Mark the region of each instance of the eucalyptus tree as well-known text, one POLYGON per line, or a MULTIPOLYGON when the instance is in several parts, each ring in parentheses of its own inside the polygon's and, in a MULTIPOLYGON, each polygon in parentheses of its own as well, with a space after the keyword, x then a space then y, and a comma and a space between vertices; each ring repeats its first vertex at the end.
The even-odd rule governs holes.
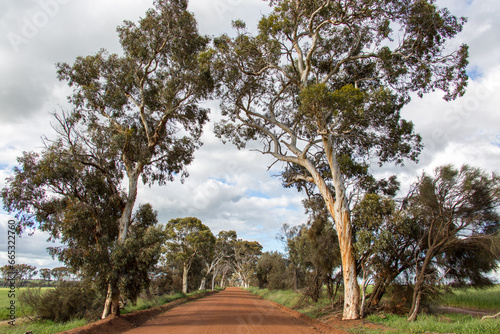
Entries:
POLYGON ((58 75, 61 80, 66 80, 75 93, 68 98, 75 108, 74 112, 87 126, 89 132, 104 132, 113 134, 108 144, 116 149, 115 163, 123 170, 128 180, 128 187, 120 220, 119 240, 123 242, 126 238, 133 208, 136 199, 139 177, 146 183, 163 185, 177 174, 187 175, 184 166, 192 161, 194 151, 198 146, 203 124, 207 121, 207 110, 199 107, 198 103, 210 90, 211 82, 208 70, 203 64, 203 54, 209 39, 198 34, 195 18, 187 9, 187 0, 156 0, 154 9, 150 9, 138 24, 127 21, 117 29, 124 55, 108 54, 104 49, 94 55, 78 57, 73 65, 63 63, 58 65, 58 75))
MULTIPOLYGON (((140 178, 143 183, 164 185, 176 176, 183 178, 188 175, 185 166, 192 162, 195 149, 201 145, 200 138, 203 127, 207 120, 208 110, 199 106, 199 100, 206 98, 213 85, 208 68, 206 50, 209 39, 199 34, 194 16, 187 9, 187 0, 156 0, 154 8, 147 11, 137 24, 126 20, 117 30, 122 48, 122 55, 110 54, 103 49, 93 55, 77 58, 73 65, 62 63, 58 64, 58 79, 67 81, 74 93, 68 99, 74 106, 73 115, 75 120, 86 127, 86 131, 93 134, 97 141, 102 136, 107 135, 107 151, 113 154, 111 162, 125 178, 124 194, 119 219, 118 242, 125 243, 128 236, 140 178)), ((109 287, 113 300, 118 300, 109 287)))
POLYGON ((124 243, 118 242, 119 228, 119 220, 123 206, 124 195, 120 188, 120 184, 123 178, 112 158, 107 152, 106 137, 100 137, 101 141, 91 144, 91 136, 83 135, 70 119, 58 115, 59 125, 58 130, 61 136, 39 153, 27 152, 17 160, 19 164, 1 192, 5 209, 19 219, 19 232, 32 229, 38 229, 48 233, 50 241, 59 241, 63 246, 48 247, 49 253, 55 258, 64 263, 67 267, 52 269, 51 276, 58 280, 73 273, 77 272, 86 279, 90 279, 95 287, 106 297, 103 303, 103 317, 110 313, 119 314, 119 303, 120 295, 124 295, 133 300, 138 296, 140 289, 148 285, 147 274, 158 260, 163 236, 162 230, 154 227, 157 222, 157 214, 149 204, 141 205, 131 219, 130 232, 124 243))
POLYGON ((487 274, 498 267, 499 256, 496 236, 500 228, 500 216, 497 210, 500 205, 500 177, 495 174, 488 174, 480 169, 464 165, 459 170, 450 165, 446 165, 436 169, 433 176, 424 173, 418 182, 413 186, 407 199, 407 207, 408 213, 417 223, 420 231, 418 241, 418 262, 415 267, 415 281, 413 298, 408 320, 415 320, 418 314, 421 298, 428 283, 432 283, 437 273, 436 269, 442 267, 445 273, 455 279, 467 279, 474 285, 483 284, 488 281, 487 274))
POLYGON ((232 243, 234 253, 234 257, 231 263, 234 270, 239 279, 241 286, 248 288, 252 277, 256 272, 256 268, 258 260, 262 253, 262 246, 259 242, 255 241, 250 241, 239 239, 236 242, 232 243))
POLYGON ((214 247, 213 253, 209 254, 205 254, 203 258, 204 265, 205 265, 203 278, 199 288, 199 290, 204 290, 206 287, 206 282, 208 277, 212 274, 212 290, 214 290, 215 281, 215 277, 221 266, 224 261, 230 261, 230 259, 234 257, 234 250, 231 245, 237 240, 237 233, 233 230, 228 231, 220 231, 217 235, 214 247))
POLYGON ((188 293, 188 277, 189 271, 195 259, 201 257, 212 258, 216 242, 216 239, 209 228, 201 222, 198 218, 191 217, 172 219, 167 223, 165 228, 166 240, 164 247, 165 256, 168 261, 181 264, 183 272, 182 281, 182 293, 188 293))
POLYGON ((421 95, 439 89, 445 91, 445 100, 451 100, 463 94, 466 84, 467 46, 463 45, 455 50, 448 50, 449 40, 461 31, 465 19, 455 17, 446 9, 441 9, 431 0, 322 1, 314 0, 270 0, 271 13, 260 18, 257 35, 248 34, 243 21, 232 22, 238 33, 234 38, 224 35, 213 40, 219 56, 215 66, 225 69, 220 80, 220 94, 224 119, 215 128, 217 135, 243 148, 250 140, 261 140, 263 144, 261 152, 283 162, 294 172, 289 181, 305 181, 313 184, 322 196, 330 213, 334 219, 341 249, 345 298, 343 319, 355 319, 359 317, 359 291, 352 240, 351 218, 347 190, 349 179, 360 174, 369 174, 369 163, 403 162, 405 158, 415 160, 421 149, 420 138, 414 131, 412 123, 401 118, 400 111, 409 102, 412 92, 421 95))

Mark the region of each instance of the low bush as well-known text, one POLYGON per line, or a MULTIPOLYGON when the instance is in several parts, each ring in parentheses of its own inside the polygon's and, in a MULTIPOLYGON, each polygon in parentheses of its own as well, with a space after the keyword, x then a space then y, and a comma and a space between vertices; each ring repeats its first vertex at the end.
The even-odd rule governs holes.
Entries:
POLYGON ((53 289, 43 290, 39 288, 30 288, 22 291, 19 296, 19 300, 20 304, 31 309, 33 314, 41 319, 50 320, 57 322, 65 322, 74 319, 86 318, 87 319, 94 319, 98 318, 103 306, 102 302, 91 288, 85 284, 72 282, 66 282, 53 289))

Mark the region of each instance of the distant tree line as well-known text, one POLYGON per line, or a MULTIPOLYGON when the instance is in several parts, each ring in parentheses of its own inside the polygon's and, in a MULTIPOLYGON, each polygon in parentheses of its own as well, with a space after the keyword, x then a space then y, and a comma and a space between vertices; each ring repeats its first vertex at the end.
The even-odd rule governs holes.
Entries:
POLYGON ((21 287, 26 286, 54 286, 56 282, 71 280, 77 279, 77 275, 73 274, 69 268, 65 267, 58 267, 50 269, 48 268, 42 268, 38 269, 36 266, 25 264, 15 264, 14 266, 6 265, 0 267, 0 273, 2 277, 2 286, 6 287, 9 283, 10 279, 16 281, 16 284, 21 287))

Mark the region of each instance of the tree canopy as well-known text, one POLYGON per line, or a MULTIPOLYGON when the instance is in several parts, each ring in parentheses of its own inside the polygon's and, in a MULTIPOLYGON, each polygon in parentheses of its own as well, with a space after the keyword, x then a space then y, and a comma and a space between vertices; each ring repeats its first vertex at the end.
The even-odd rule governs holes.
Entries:
POLYGON ((409 102, 412 93, 423 94, 438 89, 443 90, 445 100, 451 100, 463 94, 466 85, 467 45, 462 45, 456 50, 447 49, 448 41, 461 31, 466 19, 454 17, 447 9, 440 9, 433 1, 421 0, 400 1, 394 0, 372 1, 326 1, 270 0, 272 12, 260 18, 257 35, 248 34, 242 21, 232 22, 238 33, 234 39, 225 34, 213 41, 218 54, 214 67, 222 69, 220 92, 224 119, 216 126, 216 134, 225 140, 229 140, 242 149, 248 141, 260 139, 263 143, 261 151, 287 164, 286 175, 288 183, 307 182, 315 184, 335 222, 342 253, 345 289, 344 319, 355 319, 359 317, 359 294, 352 242, 352 230, 347 191, 347 181, 368 175, 371 161, 381 164, 388 162, 402 163, 406 157, 415 161, 421 149, 420 136, 414 132, 412 122, 402 119, 400 111, 409 102))

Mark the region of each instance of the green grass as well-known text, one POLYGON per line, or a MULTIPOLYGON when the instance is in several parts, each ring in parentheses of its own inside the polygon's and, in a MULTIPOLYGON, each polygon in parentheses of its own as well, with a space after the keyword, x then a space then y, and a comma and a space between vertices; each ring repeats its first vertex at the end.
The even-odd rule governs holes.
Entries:
POLYGON ((316 318, 323 315, 323 310, 330 302, 328 298, 324 297, 319 299, 317 303, 313 303, 309 301, 305 302, 306 300, 303 295, 292 290, 278 290, 260 289, 256 287, 252 287, 245 289, 248 291, 262 297, 262 298, 267 299, 295 310, 312 318, 316 318))
MULTIPOLYGON (((467 334, 495 334, 500 333, 500 320, 496 319, 489 319, 481 320, 472 316, 455 314, 447 314, 443 315, 420 315, 415 322, 408 322, 405 316, 389 315, 385 315, 384 319, 377 315, 370 315, 367 320, 393 328, 394 329, 386 333, 424 333, 429 332, 444 333, 467 334)), ((383 333, 383 331, 377 330, 371 330, 358 328, 352 333, 383 333)))
POLYGON ((29 331, 38 334, 49 334, 56 333, 68 330, 86 325, 89 321, 82 319, 76 320, 65 323, 55 323, 52 321, 39 321, 31 322, 31 321, 20 323, 16 321, 16 325, 14 326, 7 325, 0 327, 0 332, 7 334, 23 334, 29 331))
POLYGON ((246 290, 257 295, 262 297, 262 298, 270 300, 290 308, 294 308, 301 301, 302 295, 294 292, 291 290, 278 290, 260 289, 256 287, 250 287, 246 289, 246 290))
MULTIPOLYGON (((9 298, 9 288, 0 288, 0 321, 6 320, 10 319, 10 311, 6 309, 11 305, 11 298, 9 298)), ((28 288, 16 288, 15 291, 15 299, 14 297, 15 302, 16 318, 19 318, 23 316, 31 314, 30 309, 26 308, 19 304, 18 299, 19 293, 23 290, 28 288)), ((47 289, 46 287, 41 289, 47 289)))
POLYGON ((151 298, 139 298, 135 304, 129 303, 121 313, 124 314, 136 311, 143 310, 163 305, 172 301, 183 298, 196 295, 201 293, 208 292, 206 291, 195 291, 187 294, 181 293, 177 293, 170 295, 155 296, 151 298))
POLYGON ((445 295, 442 302, 440 304, 444 306, 449 306, 463 308, 482 310, 500 311, 500 285, 491 288, 481 289, 467 288, 469 289, 454 289, 452 294, 445 295))

